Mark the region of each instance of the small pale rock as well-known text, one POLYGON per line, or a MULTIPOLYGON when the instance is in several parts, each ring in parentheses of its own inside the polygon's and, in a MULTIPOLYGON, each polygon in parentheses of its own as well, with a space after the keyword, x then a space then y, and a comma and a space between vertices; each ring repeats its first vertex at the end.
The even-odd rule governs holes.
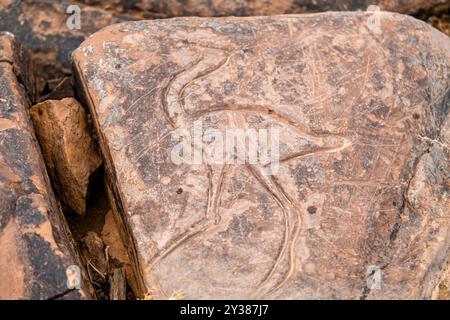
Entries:
POLYGON ((47 168, 58 193, 63 201, 79 214, 86 214, 86 200, 90 175, 99 168, 102 162, 95 143, 91 136, 86 113, 83 107, 73 98, 66 98, 61 100, 47 100, 32 107, 30 111, 38 139, 42 149, 47 168))
MULTIPOLYGON (((70 267, 74 265, 81 266, 80 261, 69 233, 67 225, 52 191, 45 167, 29 116, 28 111, 30 104, 25 88, 33 85, 31 79, 25 79, 22 72, 18 78, 18 70, 28 70, 27 66, 22 64, 26 59, 20 60, 16 57, 22 56, 20 45, 12 35, 7 33, 0 33, 0 299, 46 299, 61 295, 62 299, 90 298, 92 290, 85 280, 85 273, 81 267, 81 290, 75 290, 64 294, 68 289, 67 284, 70 267)), ((75 275, 71 280, 77 280, 75 275)))
POLYGON ((144 289, 160 299, 180 290, 187 299, 275 298, 280 299, 345 299, 430 298, 439 282, 448 256, 450 243, 449 154, 444 142, 449 109, 450 39, 430 26, 411 17, 382 12, 378 29, 373 27, 370 13, 335 13, 243 18, 183 18, 125 23, 108 27, 86 40, 74 54, 75 69, 99 134, 99 142, 104 158, 114 212, 125 233, 124 240, 144 289), (235 153, 227 165, 210 158, 180 159, 180 138, 185 137, 194 154, 209 146, 220 147, 220 139, 212 140, 205 133, 218 132, 224 137, 227 129, 279 130, 279 169, 267 174, 267 163, 250 163, 235 153))

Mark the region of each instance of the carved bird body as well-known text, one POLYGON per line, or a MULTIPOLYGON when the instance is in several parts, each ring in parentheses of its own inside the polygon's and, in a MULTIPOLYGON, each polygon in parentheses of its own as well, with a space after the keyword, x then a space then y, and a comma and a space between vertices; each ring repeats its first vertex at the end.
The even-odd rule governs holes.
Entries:
MULTIPOLYGON (((195 122, 210 117, 215 117, 217 129, 225 131, 230 128, 241 128, 248 129, 254 125, 249 123, 248 118, 256 115, 264 118, 266 126, 276 125, 282 131, 281 138, 286 137, 291 141, 298 141, 294 147, 286 148, 289 152, 280 152, 278 162, 282 164, 296 158, 302 158, 321 153, 331 153, 340 151, 348 147, 350 143, 345 137, 335 134, 324 132, 313 132, 306 126, 283 112, 280 108, 258 104, 229 102, 211 103, 200 108, 189 108, 186 104, 187 93, 194 84, 220 71, 228 65, 233 56, 232 49, 215 47, 211 45, 195 43, 187 43, 198 54, 195 59, 169 77, 161 98, 162 108, 167 120, 174 130, 178 128, 191 128, 195 122)), ((283 212, 284 228, 283 240, 277 256, 272 266, 267 272, 255 291, 254 297, 258 298, 278 289, 289 280, 296 268, 296 245, 302 227, 301 204, 285 190, 274 174, 268 174, 265 170, 270 163, 256 165, 245 163, 245 159, 241 159, 244 167, 253 178, 264 187, 283 212), (286 270, 279 272, 283 260, 288 261, 286 270)), ((205 219, 185 232, 182 236, 161 251, 153 261, 152 265, 156 267, 161 260, 177 248, 179 244, 199 234, 220 223, 220 198, 224 185, 224 180, 229 171, 230 164, 224 164, 220 166, 208 164, 210 186, 207 213, 205 219), (216 170, 220 172, 218 182, 213 184, 212 176, 216 170)), ((285 142, 286 146, 291 143, 285 142)))

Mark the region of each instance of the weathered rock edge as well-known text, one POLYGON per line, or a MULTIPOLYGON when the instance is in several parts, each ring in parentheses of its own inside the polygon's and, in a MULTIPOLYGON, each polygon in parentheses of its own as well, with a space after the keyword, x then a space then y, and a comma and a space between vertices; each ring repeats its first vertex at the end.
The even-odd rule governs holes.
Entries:
POLYGON ((85 214, 90 175, 99 168, 102 162, 95 142, 90 135, 90 129, 86 112, 82 106, 73 98, 66 98, 61 100, 47 100, 33 106, 30 111, 35 130, 42 149, 45 162, 54 186, 60 198, 76 212, 81 215, 85 214))
POLYGON ((82 272, 81 289, 68 292, 66 270, 71 265, 78 265, 83 270, 66 222, 59 205, 54 196, 51 186, 29 116, 28 109, 31 104, 27 92, 32 99, 34 95, 34 84, 27 53, 10 33, 0 33, 0 204, 0 298, 5 299, 48 299, 56 297, 63 299, 90 299, 92 291, 82 272))

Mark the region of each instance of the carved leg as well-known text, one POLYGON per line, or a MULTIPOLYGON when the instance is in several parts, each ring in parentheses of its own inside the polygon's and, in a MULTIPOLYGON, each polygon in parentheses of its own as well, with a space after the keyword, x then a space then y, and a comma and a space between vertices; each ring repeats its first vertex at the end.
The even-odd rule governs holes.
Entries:
POLYGON ((167 245, 156 255, 151 264, 151 269, 155 270, 161 261, 180 246, 196 236, 206 231, 212 227, 220 223, 220 217, 219 213, 220 199, 224 185, 224 181, 227 170, 227 166, 222 167, 218 183, 214 187, 213 178, 213 171, 210 165, 208 167, 208 179, 209 181, 207 193, 207 205, 204 218, 188 227, 188 229, 175 239, 174 239, 167 245))
POLYGON ((255 166, 247 165, 247 169, 255 178, 268 192, 277 203, 283 211, 284 223, 284 231, 283 240, 274 263, 266 275, 262 280, 258 286, 255 293, 255 297, 259 297, 264 294, 275 290, 282 286, 290 277, 293 273, 295 269, 295 259, 296 243, 301 227, 301 221, 300 212, 292 200, 273 176, 263 176, 255 166), (283 275, 282 279, 276 280, 274 284, 273 279, 287 253, 287 255, 289 266, 287 271, 283 275), (293 226, 291 226, 291 220, 295 220, 293 226))

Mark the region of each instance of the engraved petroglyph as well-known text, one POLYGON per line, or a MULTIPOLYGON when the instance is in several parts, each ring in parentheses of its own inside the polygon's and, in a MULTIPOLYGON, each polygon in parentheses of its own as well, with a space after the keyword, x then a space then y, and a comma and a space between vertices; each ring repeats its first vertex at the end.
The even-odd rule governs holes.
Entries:
MULTIPOLYGON (((160 298, 174 290, 182 289, 189 298, 247 299, 252 298, 299 299, 358 298, 418 298, 417 289, 424 282, 431 288, 433 279, 427 272, 449 243, 444 236, 448 231, 448 223, 441 219, 446 213, 445 187, 446 157, 436 151, 439 146, 416 137, 445 142, 438 128, 447 114, 442 97, 448 89, 448 41, 425 25, 399 15, 383 13, 382 37, 367 30, 367 14, 331 13, 305 16, 203 19, 180 19, 129 23, 107 29, 85 43, 94 47, 92 55, 76 54, 75 61, 90 102, 119 216, 130 233, 130 251, 139 267, 144 287, 158 289, 155 295, 160 298), (279 167, 272 172, 273 159, 256 163, 246 162, 250 152, 238 153, 231 163, 218 163, 208 157, 219 141, 210 131, 238 130, 255 133, 269 128, 279 129, 279 167), (172 160, 173 151, 185 138, 173 139, 173 132, 188 132, 189 154, 204 150, 198 161, 178 163, 172 160), (368 266, 383 266, 383 290, 365 292, 368 266), (106 39, 127 52, 126 57, 101 46, 106 39), (425 152, 429 169, 415 165, 417 156, 425 152), (412 170, 421 178, 410 183, 412 170), (102 89, 112 98, 103 102, 102 89), (118 61, 121 65, 120 71, 111 69, 118 61), (197 131, 196 123, 201 123, 201 130, 197 131)), ((246 135, 248 146, 259 143, 246 135)))
MULTIPOLYGON (((284 162, 318 154, 340 152, 353 144, 348 139, 341 135, 326 133, 314 133, 304 125, 271 107, 259 105, 236 104, 213 104, 199 110, 189 111, 186 107, 186 90, 198 80, 206 77, 226 66, 233 56, 227 49, 194 43, 197 54, 197 58, 170 76, 161 93, 161 101, 162 109, 166 119, 173 129, 192 126, 194 121, 202 117, 215 113, 219 113, 223 116, 233 117, 235 113, 250 113, 263 114, 284 125, 291 127, 301 135, 320 145, 312 148, 286 154, 281 154, 279 161, 284 162), (323 146, 323 140, 332 138, 338 139, 337 146, 323 146), (204 48, 200 52, 199 48, 204 48)), ((286 283, 294 272, 296 267, 296 245, 302 226, 301 210, 284 189, 274 175, 266 176, 261 173, 262 168, 270 165, 270 162, 261 167, 248 164, 244 166, 257 182, 263 186, 279 206, 284 216, 284 231, 282 244, 274 259, 273 265, 256 288, 254 295, 259 298, 265 294, 279 289, 286 283), (286 254, 289 264, 280 279, 273 279, 286 254), (293 225, 288 221, 294 221, 293 225)), ((214 186, 211 177, 213 173, 209 165, 208 177, 210 182, 207 193, 207 206, 205 218, 190 226, 183 234, 163 248, 153 260, 152 269, 157 268, 159 262, 187 241, 220 223, 220 199, 227 167, 222 166, 218 184, 214 186)))

